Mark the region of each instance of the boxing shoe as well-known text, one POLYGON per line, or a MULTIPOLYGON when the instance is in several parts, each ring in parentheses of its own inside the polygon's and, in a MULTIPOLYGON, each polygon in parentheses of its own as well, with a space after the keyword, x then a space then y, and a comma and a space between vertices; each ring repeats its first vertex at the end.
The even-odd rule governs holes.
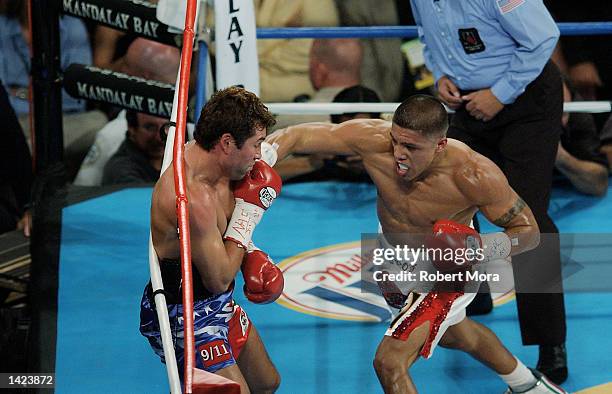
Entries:
POLYGON ((562 388, 556 385, 549 379, 543 374, 536 370, 530 369, 534 376, 537 380, 533 386, 523 391, 515 391, 509 388, 503 394, 570 394, 562 388))
POLYGON ((561 384, 566 380, 568 375, 567 362, 567 356, 565 344, 559 345, 539 345, 539 358, 536 369, 547 376, 552 381, 557 384, 561 384))

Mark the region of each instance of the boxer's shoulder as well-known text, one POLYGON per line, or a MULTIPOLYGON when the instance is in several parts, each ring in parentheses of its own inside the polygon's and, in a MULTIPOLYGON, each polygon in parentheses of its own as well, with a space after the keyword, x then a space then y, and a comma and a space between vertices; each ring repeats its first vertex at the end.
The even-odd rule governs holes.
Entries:
POLYGON ((496 164, 484 156, 468 148, 466 149, 462 146, 449 147, 453 163, 453 180, 457 186, 464 194, 467 198, 476 203, 485 203, 491 199, 495 199, 497 194, 504 191, 508 184, 506 177, 496 164))

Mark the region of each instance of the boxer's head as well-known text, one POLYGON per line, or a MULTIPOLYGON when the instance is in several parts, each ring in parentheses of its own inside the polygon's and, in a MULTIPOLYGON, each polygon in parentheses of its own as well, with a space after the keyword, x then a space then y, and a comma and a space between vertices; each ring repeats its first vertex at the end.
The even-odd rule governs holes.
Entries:
POLYGON ((419 176, 430 166, 436 155, 444 150, 447 143, 446 134, 448 127, 448 117, 445 107, 435 98, 424 95, 414 95, 403 101, 394 113, 391 131, 391 135, 396 172, 401 177, 407 180, 412 180, 419 176))
POLYGON ((218 151, 220 163, 228 169, 231 179, 241 179, 252 167, 255 161, 261 157, 260 146, 267 133, 267 129, 276 123, 274 118, 267 108, 256 95, 242 88, 236 87, 231 87, 219 91, 214 94, 204 107, 195 129, 194 136, 197 143, 206 151, 218 151))

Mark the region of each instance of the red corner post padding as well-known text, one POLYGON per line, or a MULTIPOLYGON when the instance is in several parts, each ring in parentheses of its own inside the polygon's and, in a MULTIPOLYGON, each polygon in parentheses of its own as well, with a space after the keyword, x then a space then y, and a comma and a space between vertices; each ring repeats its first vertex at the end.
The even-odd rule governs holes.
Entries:
POLYGON ((194 369, 193 375, 192 394, 240 394, 240 385, 232 380, 223 377, 200 369, 194 369))

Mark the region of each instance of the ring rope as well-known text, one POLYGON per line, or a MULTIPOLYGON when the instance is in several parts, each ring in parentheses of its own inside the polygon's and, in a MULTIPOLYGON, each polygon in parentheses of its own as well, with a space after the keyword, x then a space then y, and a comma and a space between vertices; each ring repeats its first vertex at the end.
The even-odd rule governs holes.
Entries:
MULTIPOLYGON (((351 26, 349 27, 307 27, 285 28, 257 28, 257 38, 264 39, 327 38, 387 38, 410 37, 418 37, 417 26, 351 26)), ((564 22, 557 24, 562 35, 595 35, 612 34, 612 22, 564 22)))
POLYGON ((192 393, 193 375, 195 364, 195 350, 193 300, 193 280, 191 258, 188 200, 186 192, 185 179, 184 153, 189 81, 194 40, 194 28, 197 5, 196 0, 188 0, 185 21, 178 86, 178 104, 174 145, 173 164, 179 234, 183 289, 184 347, 184 381, 185 393, 192 393))
MULTIPOLYGON (((317 115, 353 113, 393 113, 400 103, 364 103, 359 102, 355 103, 271 103, 265 104, 273 114, 294 114, 317 115)), ((564 103, 564 112, 599 113, 610 112, 612 108, 611 101, 586 101, 584 102, 572 102, 564 103)), ((447 108, 449 112, 453 111, 447 108)))

